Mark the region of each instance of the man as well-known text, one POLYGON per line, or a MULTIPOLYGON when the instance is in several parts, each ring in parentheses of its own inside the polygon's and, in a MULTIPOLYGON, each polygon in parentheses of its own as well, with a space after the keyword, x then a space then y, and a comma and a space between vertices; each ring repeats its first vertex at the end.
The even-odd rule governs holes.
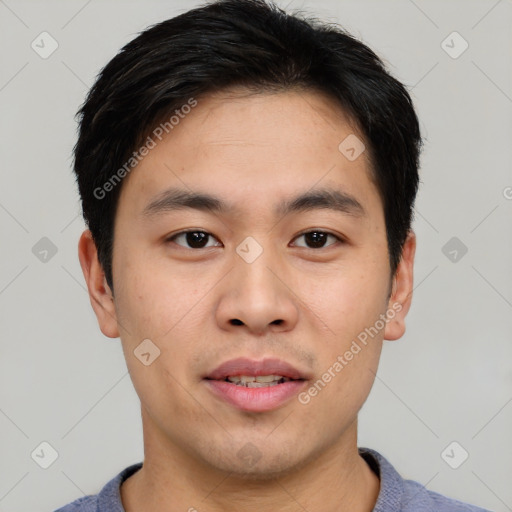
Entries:
POLYGON ((357 416, 373 385, 383 341, 401 338, 412 297, 415 236, 410 227, 417 186, 421 140, 417 118, 406 88, 387 73, 376 54, 339 28, 290 15, 261 0, 221 0, 153 26, 130 43, 103 69, 80 112, 80 130, 75 152, 75 169, 87 227, 79 242, 79 258, 101 331, 110 338, 120 337, 133 384, 141 401, 145 461, 126 468, 96 495, 83 497, 59 511, 320 511, 473 511, 482 510, 426 490, 418 482, 404 481, 390 463, 375 450, 357 447, 357 416))

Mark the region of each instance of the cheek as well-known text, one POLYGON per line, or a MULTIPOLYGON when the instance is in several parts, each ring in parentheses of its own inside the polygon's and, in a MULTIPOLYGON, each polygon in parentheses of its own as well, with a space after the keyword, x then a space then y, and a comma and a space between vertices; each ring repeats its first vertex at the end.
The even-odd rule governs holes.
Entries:
POLYGON ((306 391, 305 401, 310 399, 311 411, 322 417, 329 416, 332 420, 331 424, 334 431, 348 418, 355 416, 368 396, 374 381, 380 356, 385 323, 379 317, 385 312, 387 287, 383 285, 382 275, 354 274, 331 281, 328 288, 323 288, 323 293, 317 290, 315 309, 316 317, 316 333, 323 332, 315 341, 314 349, 318 356, 318 363, 316 379, 306 391))
MULTIPOLYGON (((204 314, 207 301, 203 300, 207 291, 212 285, 189 276, 170 271, 170 263, 163 261, 152 261, 142 254, 136 259, 133 252, 130 261, 126 260, 119 263, 119 287, 116 300, 116 310, 119 323, 123 348, 128 366, 136 387, 143 393, 145 389, 160 390, 167 396, 176 395, 178 383, 187 380, 186 368, 190 368, 195 352, 199 349, 190 341, 197 340, 201 327, 204 323, 204 314), (147 339, 156 346, 152 349, 158 356, 154 363, 146 367, 134 354, 142 342, 147 339)), ((154 396, 147 396, 148 400, 152 401, 154 396)))
POLYGON ((326 336, 326 341, 330 340, 330 344, 337 349, 342 349, 345 343, 356 337, 362 330, 373 325, 386 306, 387 302, 387 290, 388 284, 385 271, 381 270, 378 266, 361 261, 357 263, 339 267, 324 275, 318 274, 301 279, 302 295, 304 302, 313 313, 312 318, 326 336))
POLYGON ((131 255, 130 260, 126 259, 118 264, 120 286, 116 301, 116 309, 118 318, 127 337, 132 338, 147 338, 164 341, 188 322, 181 322, 194 312, 194 306, 205 292, 203 287, 198 285, 191 279, 172 271, 171 264, 160 259, 151 259, 135 253, 131 255))
POLYGON ((387 303, 387 269, 380 259, 366 259, 362 256, 324 278, 306 281, 307 285, 304 289, 309 298, 307 302, 315 314, 310 317, 314 319, 317 336, 314 349, 318 356, 319 361, 317 379, 310 390, 312 406, 320 414, 339 416, 339 422, 344 415, 356 414, 370 392, 377 371, 382 345, 385 323, 379 318, 385 311, 387 303))
POLYGON ((182 430, 193 421, 197 428, 205 422, 204 405, 192 399, 187 385, 178 373, 179 369, 175 364, 170 363, 170 358, 163 353, 151 366, 143 366, 137 361, 133 361, 129 366, 131 379, 138 396, 145 409, 155 423, 159 424, 164 429, 172 426, 172 430, 178 431, 182 430), (179 423, 175 420, 179 418, 179 423))
POLYGON ((311 397, 309 405, 311 415, 331 419, 323 422, 335 432, 350 419, 355 419, 357 415, 367 398, 374 382, 382 343, 376 339, 366 347, 360 345, 360 352, 354 355, 350 361, 346 359, 345 352, 340 354, 341 359, 337 361, 338 365, 331 363, 326 370, 306 391, 311 397))

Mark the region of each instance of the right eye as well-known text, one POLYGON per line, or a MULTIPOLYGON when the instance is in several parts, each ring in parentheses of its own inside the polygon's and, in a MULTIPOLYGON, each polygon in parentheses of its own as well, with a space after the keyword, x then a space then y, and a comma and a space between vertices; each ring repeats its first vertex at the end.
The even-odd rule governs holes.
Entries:
POLYGON ((166 242, 173 242, 183 247, 193 249, 200 249, 205 248, 212 247, 212 245, 207 245, 209 238, 214 238, 212 234, 204 231, 196 230, 186 230, 175 234, 170 237, 166 239, 166 242), (177 242, 179 240, 184 240, 186 244, 190 244, 188 247, 177 242))

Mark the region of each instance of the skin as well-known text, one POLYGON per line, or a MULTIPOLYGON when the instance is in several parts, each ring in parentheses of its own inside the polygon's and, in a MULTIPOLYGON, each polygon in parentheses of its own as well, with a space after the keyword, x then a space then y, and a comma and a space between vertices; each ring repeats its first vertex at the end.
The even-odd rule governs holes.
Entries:
POLYGON ((372 511, 378 496, 380 481, 357 451, 357 415, 373 385, 384 338, 391 341, 402 337, 412 296, 415 235, 410 231, 397 272, 391 276, 382 201, 371 178, 367 151, 351 162, 337 149, 341 141, 358 130, 331 100, 313 91, 248 94, 233 89, 198 99, 198 105, 153 149, 124 180, 116 214, 113 257, 113 295, 107 284, 89 230, 84 231, 79 242, 79 258, 102 333, 111 338, 120 337, 133 384, 141 402, 145 453, 144 466, 121 486, 121 496, 126 512, 139 510, 278 511, 372 511), (236 357, 281 358, 312 377, 305 389, 318 380, 351 345, 360 333, 396 304, 402 308, 307 405, 293 398, 275 410, 257 413, 240 411, 213 395, 201 378, 225 361, 236 357), (319 187, 345 191, 355 197, 366 211, 362 217, 324 208, 275 217, 273 209, 280 201, 319 187), (215 195, 232 204, 234 211, 223 213, 183 209, 148 218, 142 214, 145 206, 157 195, 171 186, 215 195), (191 248, 184 236, 168 242, 169 236, 193 228, 213 234, 205 248, 191 248), (237 254, 236 247, 249 235, 261 245, 263 253, 250 265, 237 254), (148 337, 162 351, 150 366, 143 365, 132 351, 148 337), (315 248, 303 233, 316 230, 342 237, 342 243, 329 235, 323 247, 315 248), (236 454, 250 441, 261 457, 251 465, 236 454))

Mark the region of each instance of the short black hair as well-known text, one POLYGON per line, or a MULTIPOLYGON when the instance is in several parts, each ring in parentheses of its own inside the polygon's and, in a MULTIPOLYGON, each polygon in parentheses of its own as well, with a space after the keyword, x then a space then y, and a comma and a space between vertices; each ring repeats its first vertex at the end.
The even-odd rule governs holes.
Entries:
POLYGON ((83 215, 98 250, 98 256, 108 284, 113 292, 112 256, 116 208, 122 183, 117 184, 135 164, 140 156, 136 151, 155 125, 206 94, 240 86, 256 92, 302 89, 324 93, 342 108, 344 113, 356 122, 371 157, 371 174, 383 202, 391 275, 395 273, 412 220, 414 203, 419 181, 418 168, 422 143, 418 121, 410 96, 403 84, 388 73, 382 60, 369 48, 339 26, 299 14, 287 13, 268 0, 219 0, 198 7, 148 28, 126 45, 100 72, 77 116, 79 122, 78 139, 74 149, 74 168, 82 204, 83 215))

